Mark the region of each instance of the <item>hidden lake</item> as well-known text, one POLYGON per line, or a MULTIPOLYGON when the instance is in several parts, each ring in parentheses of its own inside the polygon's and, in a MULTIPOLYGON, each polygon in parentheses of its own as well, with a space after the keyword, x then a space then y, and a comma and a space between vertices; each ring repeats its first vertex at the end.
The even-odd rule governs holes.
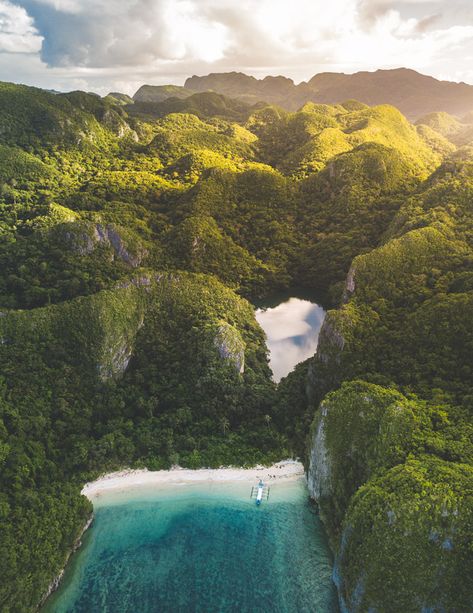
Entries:
POLYGON ((270 366, 273 372, 273 378, 277 382, 291 372, 297 364, 313 356, 316 352, 319 333, 325 317, 325 309, 315 302, 312 296, 295 293, 275 294, 256 304, 255 317, 266 334, 270 358, 270 366))

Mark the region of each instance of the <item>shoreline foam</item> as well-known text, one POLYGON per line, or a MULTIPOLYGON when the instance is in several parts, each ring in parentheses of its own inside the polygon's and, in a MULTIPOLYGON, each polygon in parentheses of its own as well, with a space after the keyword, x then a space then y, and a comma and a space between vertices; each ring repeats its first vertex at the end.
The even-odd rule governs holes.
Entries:
POLYGON ((305 476, 303 465, 299 461, 287 460, 278 462, 269 467, 259 466, 252 468, 243 468, 229 467, 214 469, 187 469, 179 467, 175 467, 169 470, 151 471, 144 469, 128 469, 103 475, 96 480, 85 484, 81 492, 92 502, 103 494, 123 492, 147 486, 165 487, 169 486, 202 483, 218 483, 249 480, 253 481, 261 478, 269 483, 297 480, 305 476))

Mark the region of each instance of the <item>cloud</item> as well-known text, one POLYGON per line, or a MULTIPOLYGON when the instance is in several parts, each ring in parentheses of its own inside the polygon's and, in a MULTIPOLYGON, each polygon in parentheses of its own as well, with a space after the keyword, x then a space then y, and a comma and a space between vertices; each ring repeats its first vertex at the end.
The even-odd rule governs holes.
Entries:
POLYGON ((182 61, 190 58, 206 62, 213 62, 223 57, 227 42, 225 26, 217 21, 208 18, 198 2, 186 0, 122 0, 118 3, 99 0, 23 0, 22 4, 34 18, 37 26, 45 38, 40 58, 49 66, 77 66, 98 68, 120 66, 140 66, 159 61, 182 61))
POLYGON ((35 53, 39 51, 42 43, 42 39, 39 35, 34 25, 33 19, 29 16, 25 9, 13 4, 6 0, 0 0, 0 52, 13 53, 35 53))
POLYGON ((129 93, 143 82, 163 83, 171 81, 182 83, 186 76, 214 71, 242 70, 258 76, 269 74, 285 74, 299 81, 323 70, 351 71, 406 66, 435 75, 469 75, 473 48, 473 33, 470 0, 417 0, 260 0, 67 0, 0 0, 0 4, 18 12, 8 25, 0 29, 0 43, 5 51, 37 52, 38 80, 73 79, 87 82, 91 88, 114 88, 121 83, 129 93), (463 59, 457 50, 460 44, 463 48, 463 59))
POLYGON ((417 32, 422 33, 426 32, 432 29, 432 26, 436 23, 441 19, 441 14, 437 13, 438 14, 433 14, 422 19, 418 21, 416 28, 417 32))
POLYGON ((322 308, 305 300, 293 298, 275 307, 265 310, 257 309, 256 318, 267 335, 267 344, 270 351, 270 366, 276 381, 287 375, 297 364, 313 356, 317 348, 318 336, 325 314, 322 308))
POLYGON ((297 336, 301 336, 306 334, 310 331, 311 326, 307 321, 307 319, 315 307, 308 301, 293 298, 273 308, 265 310, 256 310, 256 318, 266 332, 269 341, 279 341, 297 336))

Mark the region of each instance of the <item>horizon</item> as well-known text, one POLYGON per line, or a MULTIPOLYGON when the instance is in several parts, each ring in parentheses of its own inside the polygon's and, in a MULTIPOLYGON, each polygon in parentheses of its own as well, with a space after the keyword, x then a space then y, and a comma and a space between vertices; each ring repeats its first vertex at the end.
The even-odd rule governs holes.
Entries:
POLYGON ((466 0, 454 0, 447 4, 446 0, 334 0, 328 8, 321 0, 296 0, 289 6, 282 0, 243 0, 237 4, 228 0, 122 0, 119 4, 98 0, 0 0, 0 80, 61 91, 84 90, 104 95, 111 90, 131 94, 144 84, 183 84, 187 76, 238 71, 258 78, 283 75, 298 83, 324 72, 352 74, 361 71, 390 70, 402 66, 444 81, 473 83, 473 6, 466 0))
POLYGON ((132 97, 144 86, 158 87, 167 85, 180 86, 184 86, 186 81, 190 78, 196 77, 201 78, 216 74, 238 74, 254 78, 259 81, 261 81, 269 77, 276 78, 280 77, 291 80, 296 86, 306 83, 313 77, 323 74, 342 74, 348 76, 363 73, 390 72, 399 71, 413 71, 422 76, 429 77, 441 82, 461 84, 473 87, 473 82, 471 83, 464 81, 453 81, 446 79, 438 79, 434 75, 423 73, 411 68, 404 66, 389 68, 378 68, 371 70, 361 70, 353 72, 346 72, 324 71, 315 73, 306 79, 301 81, 297 81, 286 75, 282 74, 267 74, 263 76, 258 76, 238 70, 230 70, 223 72, 211 72, 204 74, 190 74, 182 79, 181 83, 172 82, 170 81, 159 83, 144 82, 138 85, 137 89, 130 92, 126 92, 117 90, 110 90, 105 93, 100 93, 93 90, 79 89, 70 89, 56 90, 52 88, 46 88, 39 85, 15 81, 8 81, 0 80, 2 82, 36 88, 65 94, 74 91, 83 91, 90 94, 95 94, 101 97, 104 97, 112 93, 117 93, 126 94, 132 97))

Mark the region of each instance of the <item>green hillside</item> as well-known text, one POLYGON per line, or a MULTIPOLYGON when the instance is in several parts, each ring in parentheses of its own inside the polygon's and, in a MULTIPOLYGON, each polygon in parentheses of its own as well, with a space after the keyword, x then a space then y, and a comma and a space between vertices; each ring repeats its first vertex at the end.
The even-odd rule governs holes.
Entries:
MULTIPOLYGON (((0 85, 0 502, 0 609, 6 613, 33 611, 64 562, 91 509, 79 492, 84 481, 104 472, 128 466, 162 469, 177 463, 187 467, 264 464, 294 452, 306 460, 311 492, 317 499, 334 549, 339 590, 350 611, 394 611, 390 603, 401 602, 403 611, 468 611, 473 602, 469 570, 471 566, 473 429, 473 150, 468 145, 469 117, 458 120, 440 113, 425 117, 414 126, 392 105, 369 107, 352 99, 337 105, 308 103, 293 111, 207 92, 186 95, 179 89, 144 89, 131 102, 117 93, 103 98, 80 92, 59 95, 6 83, 0 85), (249 302, 295 287, 308 290, 329 312, 321 332, 318 353, 276 386, 271 379, 264 336, 249 302)), ((269 93, 294 84, 269 78, 262 87, 269 93)), ((243 80, 252 98, 253 81, 243 80)))
POLYGON ((134 104, 127 109, 130 114, 146 119, 163 117, 171 113, 191 113, 201 118, 219 117, 224 119, 238 121, 242 120, 247 117, 250 107, 246 104, 213 92, 204 92, 184 96, 178 95, 169 96, 161 99, 154 94, 151 96, 135 96, 134 104))
POLYGON ((422 127, 427 126, 450 141, 454 145, 459 146, 470 145, 473 141, 473 117, 471 112, 460 119, 444 112, 438 112, 436 113, 431 113, 421 118, 416 122, 418 126, 422 127))

